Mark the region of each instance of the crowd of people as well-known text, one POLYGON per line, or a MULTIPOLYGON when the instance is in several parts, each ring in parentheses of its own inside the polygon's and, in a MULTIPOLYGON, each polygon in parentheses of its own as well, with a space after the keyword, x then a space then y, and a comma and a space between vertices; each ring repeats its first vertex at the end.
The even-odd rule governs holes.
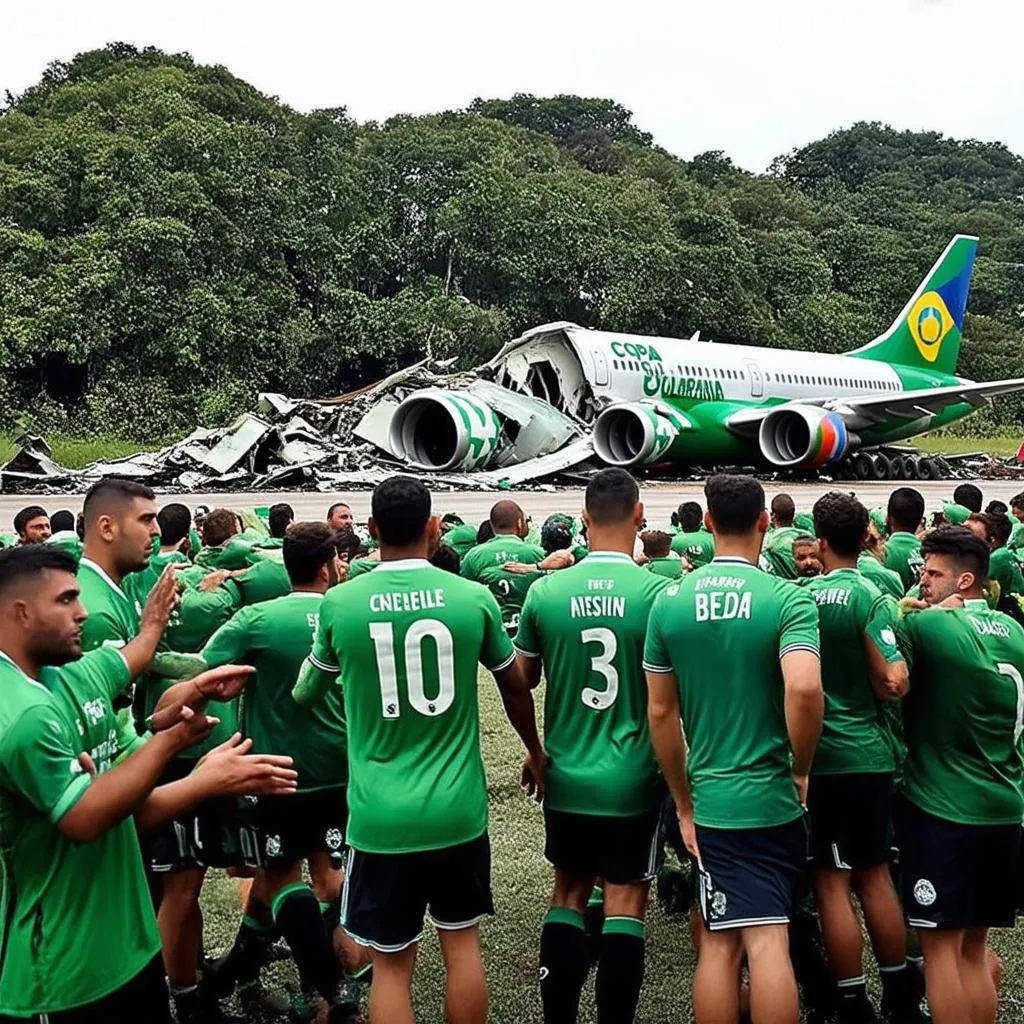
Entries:
POLYGON ((1001 968, 987 931, 1016 923, 1024 793, 1020 743, 1024 725, 1024 493, 1005 506, 965 483, 932 515, 915 488, 897 487, 883 508, 868 509, 852 493, 828 492, 806 511, 747 476, 715 476, 665 524, 649 524, 635 479, 610 468, 591 477, 580 516, 556 511, 537 528, 513 499, 499 500, 481 525, 435 514, 423 483, 396 475, 373 491, 365 530, 345 502, 331 505, 323 522, 296 522, 292 507, 190 509, 132 481, 108 477, 91 487, 80 515, 25 507, 0 545, 0 830, 3 861, 0 1020, 76 1024, 228 1020, 222 1002, 236 992, 247 1019, 275 1019, 410 1024, 413 969, 425 921, 437 930, 446 971, 445 1018, 453 1024, 482 1024, 489 1008, 479 926, 493 911, 487 792, 480 742, 477 673, 489 670, 523 748, 522 786, 543 808, 546 858, 554 868, 550 906, 538 939, 539 1001, 545 1024, 573 1024, 592 969, 600 1024, 634 1021, 645 972, 645 918, 653 884, 691 912, 690 939, 698 952, 692 999, 696 1022, 796 1023, 802 995, 810 1020, 992 1024, 996 1020, 1001 968), (235 942, 217 959, 205 955, 200 894, 210 867, 239 878, 240 908, 235 942), (294 959, 301 990, 286 997, 262 983, 261 969, 282 955, 294 959), (872 1005, 865 974, 865 932, 880 976, 881 1007, 872 1005), (538 726, 533 693, 544 686, 543 720, 538 726))

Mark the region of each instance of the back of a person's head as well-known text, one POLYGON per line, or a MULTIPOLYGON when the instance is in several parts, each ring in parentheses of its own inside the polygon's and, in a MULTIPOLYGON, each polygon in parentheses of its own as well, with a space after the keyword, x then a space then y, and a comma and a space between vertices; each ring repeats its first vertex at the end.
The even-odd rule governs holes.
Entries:
POLYGON ((794 502, 791 496, 785 493, 779 493, 774 496, 771 503, 771 513, 778 525, 783 526, 789 526, 793 525, 796 511, 794 502))
POLYGON ((74 531, 75 527, 75 515, 69 510, 64 509, 54 512, 50 519, 51 530, 54 534, 62 532, 74 531))
POLYGON ((540 533, 542 549, 547 553, 565 550, 571 546, 573 539, 573 525, 571 517, 563 513, 555 513, 548 517, 542 525, 540 533))
POLYGON ((921 523, 925 508, 925 501, 920 492, 913 488, 907 487, 899 487, 892 492, 889 499, 887 509, 888 517, 896 531, 915 533, 921 523))
POLYGON ((703 510, 699 503, 692 501, 688 501, 680 505, 677 511, 678 525, 683 532, 692 533, 699 531, 703 521, 703 510))
POLYGON ((371 498, 371 512, 380 542, 390 546, 402 547, 413 543, 423 535, 431 515, 431 493, 421 481, 407 476, 393 476, 376 487, 371 498))
POLYGON ((495 532, 509 531, 516 528, 517 524, 524 520, 524 514, 520 506, 512 500, 505 499, 496 503, 490 511, 489 520, 491 526, 495 532))
POLYGON ((280 539, 284 537, 290 524, 294 521, 295 516, 292 507, 286 503, 277 503, 270 508, 268 515, 268 526, 271 538, 280 539))
POLYGON ((0 601, 17 591, 24 584, 31 586, 41 573, 48 571, 66 572, 74 576, 77 572, 77 565, 74 558, 57 545, 47 544, 34 544, 14 547, 0 550, 0 601))
POLYGON ((1012 525, 1005 513, 986 513, 985 517, 987 524, 990 541, 994 548, 1004 547, 1012 535, 1012 525))
POLYGON ((957 486, 953 493, 953 502, 969 509, 975 513, 981 513, 983 504, 983 495, 981 490, 976 485, 968 483, 964 483, 957 486))
POLYGON ((761 483, 748 475, 718 474, 708 479, 705 486, 705 493, 709 515, 716 533, 725 536, 742 536, 753 532, 765 507, 765 494, 761 483))
POLYGON ((459 575, 461 566, 461 560, 459 554, 448 545, 441 543, 430 557, 429 561, 434 566, 449 572, 455 575, 459 575))
POLYGON ((1024 491, 1010 498, 1009 503, 1010 510, 1024 510, 1024 491))
POLYGON ((482 544, 492 539, 496 535, 489 519, 480 523, 477 531, 476 540, 476 544, 482 544))
POLYGON ((312 583, 316 580, 323 566, 337 557, 336 532, 325 523, 307 522, 293 525, 283 538, 282 547, 283 562, 292 585, 304 585, 312 583))
POLYGON ((215 508, 203 517, 202 524, 203 545, 207 547, 217 547, 223 545, 240 531, 238 515, 233 511, 225 508, 215 508))
POLYGON ((124 514, 136 499, 155 501, 155 492, 149 487, 134 480, 115 477, 105 477, 93 484, 86 494, 83 506, 86 530, 100 517, 105 515, 117 518, 124 514))
POLYGON ((929 533, 921 543, 921 556, 925 559, 933 555, 947 557, 959 572, 971 572, 979 583, 984 583, 988 577, 989 567, 989 547, 981 538, 964 526, 946 525, 937 528, 929 533))
POLYGON ((185 539, 189 535, 192 523, 192 515, 187 506, 179 503, 172 503, 161 508, 158 513, 157 519, 161 535, 161 545, 165 547, 175 546, 185 539))
POLYGON ((620 468, 607 468, 600 471, 590 478, 585 491, 585 509, 592 525, 599 527, 620 525, 631 519, 635 514, 639 498, 639 489, 636 481, 630 473, 620 468))
POLYGON ((825 494, 815 502, 812 512, 816 535, 819 539, 824 540, 837 555, 848 558, 857 556, 863 547, 869 524, 869 511, 858 499, 847 493, 833 491, 825 494))
POLYGON ((985 512, 990 515, 1001 515, 1005 516, 1009 510, 1008 504, 997 499, 990 500, 985 508, 985 512))
POLYGON ((641 537, 644 553, 648 558, 664 558, 669 554, 671 546, 671 535, 663 531, 651 530, 642 533, 641 537))
POLYGON ((28 523, 35 519, 42 517, 48 517, 46 510, 40 506, 36 505, 31 505, 20 510, 15 516, 13 520, 13 524, 14 532, 20 535, 24 533, 28 523))
POLYGON ((363 545, 361 538, 350 527, 335 531, 335 545, 339 556, 346 558, 350 561, 356 557, 363 545))

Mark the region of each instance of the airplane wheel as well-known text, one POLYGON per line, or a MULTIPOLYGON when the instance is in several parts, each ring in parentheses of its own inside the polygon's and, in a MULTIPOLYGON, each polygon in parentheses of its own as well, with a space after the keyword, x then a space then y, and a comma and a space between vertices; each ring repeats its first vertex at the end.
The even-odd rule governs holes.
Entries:
POLYGON ((896 481, 901 481, 907 478, 906 469, 903 458, 899 456, 896 456, 891 459, 891 467, 889 479, 896 481))
POLYGON ((905 458, 906 479, 911 480, 916 480, 921 479, 919 460, 909 456, 905 458))
POLYGON ((927 458, 922 458, 916 462, 919 478, 924 481, 939 479, 938 470, 933 461, 927 458))
POLYGON ((872 461, 870 456, 866 453, 860 451, 852 460, 852 467, 855 479, 866 480, 871 479, 873 475, 872 470, 872 461))
POLYGON ((879 481, 886 480, 891 478, 891 462, 887 457, 881 454, 876 454, 870 457, 871 463, 871 472, 870 479, 879 481))

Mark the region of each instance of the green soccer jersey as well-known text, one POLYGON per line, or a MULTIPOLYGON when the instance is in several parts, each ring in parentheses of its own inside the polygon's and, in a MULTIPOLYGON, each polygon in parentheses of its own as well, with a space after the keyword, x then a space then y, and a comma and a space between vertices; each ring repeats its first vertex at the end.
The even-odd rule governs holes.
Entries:
POLYGON ((1024 523, 1018 520, 1010 513, 1006 513, 1012 525, 1011 534, 1006 546, 1020 557, 1024 556, 1024 523))
POLYGON ((82 641, 84 650, 88 651, 100 646, 122 647, 139 633, 142 603, 115 583, 101 567, 91 560, 83 557, 80 562, 78 576, 81 601, 89 616, 83 626, 82 641))
POLYGON ((514 645, 526 656, 542 658, 545 677, 544 737, 548 760, 545 805, 557 811, 614 816, 636 816, 652 810, 659 801, 658 772, 647 726, 647 694, 643 666, 643 650, 649 613, 656 597, 668 586, 668 581, 638 567, 627 555, 600 551, 591 553, 583 563, 545 578, 529 590, 514 645))
POLYGON ((888 662, 902 661, 895 637, 895 603, 855 569, 845 568, 811 579, 806 588, 818 606, 822 678, 825 700, 825 713, 822 735, 815 752, 812 770, 813 775, 893 772, 895 767, 892 744, 880 702, 876 699, 869 680, 865 640, 873 644, 888 662))
POLYGON ((679 685, 683 726, 689 747, 688 769, 698 825, 720 828, 756 828, 788 823, 802 814, 791 774, 791 757, 784 710, 784 683, 780 663, 783 656, 794 651, 818 652, 818 617, 815 603, 806 589, 765 573, 742 558, 718 558, 668 587, 656 602, 650 616, 644 658, 648 672, 674 672, 679 685))
POLYGON ((765 536, 763 555, 771 565, 771 571, 777 576, 787 579, 796 579, 799 575, 793 553, 793 542, 797 537, 805 535, 804 531, 794 526, 787 527, 777 527, 768 532, 765 536))
POLYGON ((1024 594, 1024 577, 1022 573, 1020 564, 1012 552, 1004 545, 992 551, 990 557, 989 577, 999 584, 1001 596, 1008 596, 1014 594, 1024 594))
POLYGON ((296 592, 242 609, 215 633, 202 651, 202 658, 212 667, 233 663, 253 665, 257 673, 247 684, 241 698, 241 725, 243 734, 253 741, 253 753, 290 754, 294 759, 299 789, 305 791, 343 785, 347 780, 345 724, 340 689, 333 686, 324 699, 308 707, 297 704, 291 694, 301 667, 311 650, 318 623, 323 594, 296 592))
POLYGON ((857 567, 863 576, 869 580, 883 593, 898 601, 902 599, 905 593, 905 589, 901 577, 894 570, 886 568, 878 559, 868 552, 862 552, 858 559, 857 567))
POLYGON ((507 572, 502 568, 505 562, 515 562, 534 565, 545 559, 545 551, 512 534, 501 534, 471 549, 461 560, 460 574, 464 577, 484 584, 497 599, 506 629, 513 635, 518 627, 519 617, 528 591, 535 582, 543 577, 543 573, 537 572, 522 574, 507 572))
POLYGON ((914 534, 900 531, 892 534, 886 542, 885 557, 884 563, 885 567, 894 571, 900 576, 905 592, 918 583, 920 572, 923 565, 920 542, 914 534))
MULTIPOLYGON (((61 549, 71 556, 75 560, 76 564, 80 561, 83 548, 83 543, 76 532, 72 530, 60 531, 51 535, 47 542, 61 549)), ((0 547, 4 546, 0 543, 0 547)))
POLYGON ((261 560, 242 574, 232 577, 232 581, 238 588, 243 606, 248 606, 286 595, 291 592, 291 583, 283 564, 272 560, 261 560))
POLYGON ((695 568, 705 565, 714 558, 715 547, 713 535, 705 531, 698 531, 690 533, 684 532, 676 533, 672 540, 671 545, 672 551, 687 558, 691 565, 695 568))
POLYGON ((174 551, 166 554, 158 553, 152 556, 148 566, 141 571, 128 574, 122 581, 121 588, 130 599, 143 606, 148 598, 149 592, 156 583, 168 564, 177 564, 188 565, 188 560, 182 552, 174 551))
POLYGON ((442 535, 442 542, 454 550, 462 558, 471 549, 477 545, 477 528, 469 524, 461 524, 452 527, 442 535))
POLYGON ((472 841, 487 829, 487 795, 479 737, 478 706, 478 662, 495 672, 512 664, 515 655, 493 596, 485 588, 417 559, 382 562, 375 572, 330 591, 324 599, 310 664, 324 672, 339 674, 346 714, 349 755, 349 841, 353 848, 367 852, 400 853, 437 849, 472 841))
POLYGON ((679 579, 683 574, 683 565, 681 559, 675 556, 670 556, 666 557, 650 559, 646 564, 645 568, 651 573, 658 576, 669 579, 679 579))
POLYGON ((349 579, 351 580, 370 572, 381 564, 378 559, 364 558, 360 558, 349 563, 349 579))
POLYGON ((128 669, 120 653, 107 647, 59 669, 45 668, 36 682, 0 653, 0 846, 3 868, 0 909, 5 926, 0 956, 0 1015, 40 1018, 102 999, 134 978, 159 952, 160 942, 134 824, 128 817, 91 843, 73 843, 56 825, 92 784, 77 762, 80 754, 89 752, 100 774, 141 742, 134 734, 124 737, 112 701, 129 683, 128 669))
POLYGON ((971 600, 961 609, 933 609, 905 614, 898 627, 898 640, 910 668, 910 690, 903 702, 903 726, 907 749, 903 786, 904 795, 917 806, 938 817, 962 824, 1020 824, 1024 815, 1024 799, 1021 788, 1024 781, 1019 743, 1024 725, 1024 629, 1007 615, 990 609, 985 600, 971 600))

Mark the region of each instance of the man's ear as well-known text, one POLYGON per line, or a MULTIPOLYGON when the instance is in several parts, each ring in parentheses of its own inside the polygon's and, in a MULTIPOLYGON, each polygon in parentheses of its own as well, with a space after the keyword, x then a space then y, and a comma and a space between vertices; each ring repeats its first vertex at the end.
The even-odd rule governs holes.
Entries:
POLYGON ((766 509, 761 511, 758 520, 758 531, 763 534, 767 532, 770 521, 769 513, 766 509))
POLYGON ((368 532, 373 539, 379 542, 380 540, 379 531, 375 519, 371 516, 368 520, 368 532))

